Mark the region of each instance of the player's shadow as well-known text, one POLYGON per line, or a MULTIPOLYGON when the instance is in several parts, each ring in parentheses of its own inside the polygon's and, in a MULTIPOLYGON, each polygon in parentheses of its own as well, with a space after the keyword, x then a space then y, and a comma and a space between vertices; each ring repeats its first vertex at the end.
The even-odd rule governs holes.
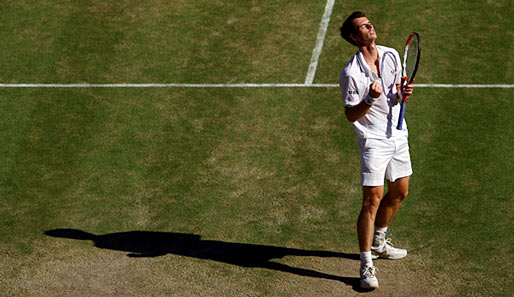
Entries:
POLYGON ((216 261, 235 265, 243 267, 262 268, 291 273, 298 275, 340 281, 350 286, 355 290, 359 291, 359 277, 345 277, 328 274, 308 269, 293 267, 284 264, 271 261, 286 256, 298 256, 344 258, 358 261, 360 255, 336 252, 315 250, 308 250, 261 245, 227 242, 201 239, 199 235, 192 234, 144 231, 132 231, 97 235, 74 229, 55 229, 44 232, 47 236, 80 240, 92 240, 96 247, 106 249, 128 252, 128 257, 155 257, 172 254, 216 261))

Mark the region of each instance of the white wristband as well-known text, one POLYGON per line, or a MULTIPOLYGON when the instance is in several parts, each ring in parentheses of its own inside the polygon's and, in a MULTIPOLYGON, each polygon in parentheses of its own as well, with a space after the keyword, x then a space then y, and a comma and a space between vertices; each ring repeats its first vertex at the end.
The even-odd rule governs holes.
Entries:
POLYGON ((364 99, 363 101, 368 105, 371 106, 376 102, 378 98, 374 98, 372 97, 368 94, 364 99))

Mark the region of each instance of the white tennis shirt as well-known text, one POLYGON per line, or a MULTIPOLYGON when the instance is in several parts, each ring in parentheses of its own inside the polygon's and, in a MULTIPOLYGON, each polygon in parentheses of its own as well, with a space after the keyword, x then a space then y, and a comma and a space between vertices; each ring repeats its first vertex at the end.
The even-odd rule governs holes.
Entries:
POLYGON ((362 54, 359 50, 341 73, 340 78, 340 86, 345 107, 351 107, 357 105, 365 98, 369 91, 369 87, 373 81, 378 80, 382 82, 383 92, 381 95, 365 116, 354 122, 355 130, 359 138, 390 139, 405 136, 408 134, 406 122, 404 121, 402 130, 396 130, 400 109, 396 85, 401 83, 401 61, 398 53, 395 49, 383 46, 377 46, 379 58, 379 68, 381 73, 381 77, 371 70, 365 61, 362 54))

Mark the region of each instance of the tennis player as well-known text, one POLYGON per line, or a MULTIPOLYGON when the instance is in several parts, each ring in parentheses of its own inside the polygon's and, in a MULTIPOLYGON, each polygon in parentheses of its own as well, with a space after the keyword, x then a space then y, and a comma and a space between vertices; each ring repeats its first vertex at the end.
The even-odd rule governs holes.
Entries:
POLYGON ((402 202, 407 196, 410 178, 412 171, 409 151, 407 126, 404 121, 402 130, 396 130, 400 107, 398 91, 410 96, 413 91, 413 84, 407 85, 403 90, 399 90, 401 81, 401 62, 398 52, 392 48, 376 45, 377 34, 374 27, 363 12, 354 12, 344 22, 340 29, 342 38, 358 48, 358 52, 345 67, 340 76, 340 85, 347 119, 354 124, 361 155, 361 182, 363 194, 363 201, 357 224, 357 230, 361 261, 360 274, 360 287, 368 289, 378 288, 377 271, 372 260, 377 258, 400 259, 407 255, 407 250, 393 247, 390 238, 386 239, 386 233, 402 202), (384 185, 387 179, 387 194, 384 195, 384 185))

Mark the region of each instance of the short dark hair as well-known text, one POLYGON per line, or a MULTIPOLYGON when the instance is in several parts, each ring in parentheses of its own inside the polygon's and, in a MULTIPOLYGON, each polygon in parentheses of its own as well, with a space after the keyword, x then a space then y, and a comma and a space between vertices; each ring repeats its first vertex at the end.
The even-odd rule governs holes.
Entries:
POLYGON ((357 44, 350 38, 350 34, 354 34, 355 33, 357 28, 353 25, 353 20, 359 18, 364 17, 366 16, 364 12, 359 11, 355 11, 346 19, 340 28, 340 33, 343 39, 344 39, 353 45, 357 44))

